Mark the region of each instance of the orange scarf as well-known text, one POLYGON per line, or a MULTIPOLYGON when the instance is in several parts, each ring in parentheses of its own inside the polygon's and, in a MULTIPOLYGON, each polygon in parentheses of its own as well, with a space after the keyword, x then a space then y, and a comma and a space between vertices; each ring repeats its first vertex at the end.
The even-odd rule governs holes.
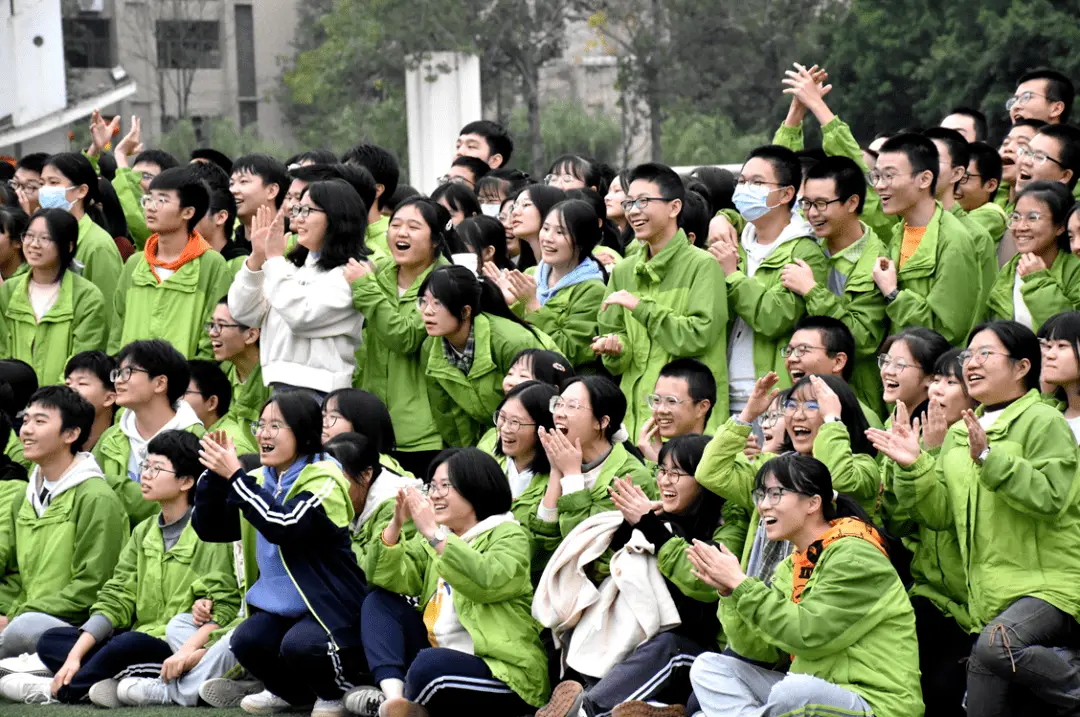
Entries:
POLYGON ((830 527, 822 537, 810 545, 805 552, 797 552, 792 553, 793 568, 792 585, 793 583, 792 602, 798 603, 820 557, 826 548, 833 542, 842 538, 853 537, 865 540, 879 549, 884 555, 889 556, 882 537, 874 527, 860 520, 851 517, 837 519, 830 522, 830 527))
POLYGON ((157 257, 157 250, 159 235, 155 233, 147 239, 144 250, 144 256, 152 272, 160 285, 162 280, 154 268, 159 267, 175 272, 187 263, 193 261, 211 249, 209 243, 204 240, 198 232, 192 232, 180 256, 175 261, 169 262, 160 261, 157 257))

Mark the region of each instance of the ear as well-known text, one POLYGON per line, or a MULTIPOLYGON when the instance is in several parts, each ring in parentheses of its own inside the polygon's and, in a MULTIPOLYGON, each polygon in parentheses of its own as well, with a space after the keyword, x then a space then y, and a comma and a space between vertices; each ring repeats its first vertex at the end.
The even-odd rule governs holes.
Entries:
POLYGON ((74 188, 74 192, 77 199, 78 200, 84 199, 88 196, 89 190, 88 186, 85 183, 74 188))
POLYGON ((951 177, 950 185, 954 185, 962 179, 966 173, 966 168, 958 166, 953 166, 951 172, 952 172, 951 177))
POLYGON ((103 402, 103 407, 107 408, 111 408, 115 405, 116 395, 115 391, 108 391, 105 395, 103 402))
POLYGON ((996 179, 992 179, 984 184, 987 191, 992 195, 998 190, 999 186, 999 181, 996 179))
POLYGON ((603 416, 598 422, 600 429, 601 434, 605 433, 611 422, 609 416, 603 416))
POLYGON ((490 262, 493 260, 495 253, 495 248, 492 246, 483 249, 481 253, 481 257, 485 263, 490 262))
POLYGON ((385 185, 376 183, 376 199, 381 198, 385 191, 385 185))
POLYGON ((281 190, 280 185, 273 183, 267 186, 268 198, 272 199, 276 199, 281 190))
POLYGON ((1015 363, 1018 378, 1026 376, 1030 371, 1032 367, 1030 360, 1026 358, 1024 358, 1015 363))
POLYGON ((699 419, 704 417, 712 407, 712 402, 707 399, 705 399, 695 404, 695 409, 696 417, 699 419))
POLYGON ((669 218, 676 218, 680 214, 682 206, 682 200, 676 199, 669 203, 669 218))
POLYGON ((244 335, 244 342, 247 346, 256 344, 260 337, 261 330, 257 328, 249 328, 244 335))
MULTIPOLYGON (((917 174, 916 184, 921 189, 929 189, 933 180, 933 172, 930 170, 926 170, 917 174)), ((940 176, 937 181, 943 181, 940 176)))
POLYGON ((472 320, 472 307, 467 306, 463 308, 463 317, 462 321, 472 320))
POLYGON ((180 490, 188 492, 194 490, 196 483, 196 478, 192 476, 187 476, 177 477, 180 482, 180 490))
POLYGON ((213 218, 213 222, 216 227, 223 227, 227 223, 228 219, 228 212, 225 210, 220 210, 214 214, 213 218))
POLYGON ((841 371, 847 364, 849 360, 848 355, 844 352, 837 352, 836 356, 833 358, 836 369, 841 371))
POLYGON ((218 412, 219 403, 219 397, 215 395, 205 402, 206 408, 210 411, 218 412))
POLYGON ((189 222, 194 216, 195 211, 194 207, 189 207, 182 208, 180 215, 185 222, 189 222))
POLYGON ((81 428, 75 427, 62 430, 61 437, 62 441, 67 445, 73 445, 78 439, 81 434, 81 428))
POLYGON ((501 168, 503 164, 503 156, 497 153, 489 156, 488 164, 492 169, 501 168))
POLYGON ((155 393, 167 394, 168 388, 168 379, 164 374, 151 379, 151 384, 152 388, 155 393))
POLYGON ((689 241, 691 245, 696 246, 697 244, 696 233, 692 232, 686 232, 689 241))
POLYGON ((1074 174, 1072 169, 1064 169, 1063 172, 1063 177, 1061 180, 1061 182, 1067 185, 1072 179, 1074 174))
POLYGON ((1050 104, 1050 108, 1049 113, 1050 117, 1055 118, 1060 118, 1064 111, 1065 107, 1065 103, 1061 101, 1057 101, 1050 104))
POLYGON ((858 195, 851 195, 843 204, 844 209, 849 213, 854 214, 858 212, 859 199, 858 195))

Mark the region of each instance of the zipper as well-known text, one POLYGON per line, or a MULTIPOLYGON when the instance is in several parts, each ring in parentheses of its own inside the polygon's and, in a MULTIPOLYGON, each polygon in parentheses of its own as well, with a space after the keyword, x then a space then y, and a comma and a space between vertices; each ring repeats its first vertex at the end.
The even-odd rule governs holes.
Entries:
POLYGON ((282 564, 298 592, 304 601, 310 612, 326 633, 333 651, 338 652, 339 648, 330 630, 319 616, 313 607, 296 580, 288 566, 280 547, 278 545, 279 558, 282 560, 282 564))

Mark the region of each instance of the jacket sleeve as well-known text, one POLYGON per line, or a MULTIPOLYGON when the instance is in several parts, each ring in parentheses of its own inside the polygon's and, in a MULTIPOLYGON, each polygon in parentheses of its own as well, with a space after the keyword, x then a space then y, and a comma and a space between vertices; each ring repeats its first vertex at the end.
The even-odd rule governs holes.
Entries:
MULTIPOLYGON (((71 356, 86 351, 105 350, 108 341, 109 335, 105 301, 97 287, 90 284, 80 295, 79 305, 76 309, 76 319, 72 331, 72 341, 71 356)), ((63 376, 58 376, 57 381, 63 381, 63 376)))
MULTIPOLYGON (((585 286, 578 292, 573 301, 564 306, 562 310, 553 310, 550 303, 541 307, 538 311, 525 314, 525 320, 548 335, 567 359, 574 365, 589 363, 596 358, 591 349, 591 342, 598 332, 597 313, 604 297, 605 289, 603 285, 593 283, 585 286)), ((572 291, 574 287, 564 291, 572 291)))
MULTIPOLYGON (((602 362, 605 368, 612 374, 616 376, 620 375, 628 370, 632 364, 632 354, 633 348, 626 327, 626 323, 630 318, 630 314, 624 307, 614 305, 597 310, 598 335, 614 334, 618 336, 623 348, 622 353, 616 356, 602 355, 602 362)), ((608 282, 604 298, 621 289, 619 277, 620 271, 625 271, 624 267, 630 266, 628 261, 613 270, 608 282)))
POLYGON ((912 465, 905 469, 898 466, 894 476, 893 488, 900 508, 911 515, 918 523, 933 530, 946 531, 955 529, 950 495, 941 467, 945 450, 937 458, 924 451, 912 465))
POLYGON ((856 355, 851 361, 875 356, 887 332, 886 309, 886 302, 875 286, 870 291, 839 297, 832 293, 826 284, 818 282, 804 297, 808 316, 829 316, 842 322, 852 333, 855 339, 856 355))
POLYGON ((831 473, 834 490, 850 495, 862 504, 873 503, 877 498, 881 481, 879 469, 876 462, 857 460, 852 451, 850 438, 847 427, 841 422, 829 422, 821 425, 815 438, 812 451, 814 457, 826 465, 831 473))
POLYGON ((695 475, 696 481, 708 490, 749 511, 756 510, 752 496, 756 472, 743 453, 751 428, 737 423, 732 417, 726 422, 709 442, 705 449, 695 475))
POLYGON ((451 535, 447 538, 442 555, 435 559, 434 566, 439 575, 456 591, 472 602, 483 604, 502 602, 527 593, 530 589, 530 565, 531 549, 527 533, 522 529, 499 531, 500 534, 494 535, 486 552, 480 553, 455 535, 451 535))
MULTIPOLYGON (((865 175, 870 171, 864 160, 861 148, 852 133, 849 126, 838 117, 835 118, 822 128, 822 149, 828 156, 843 156, 854 160, 865 175)), ((869 184, 867 187, 862 216, 863 221, 877 232, 880 237, 889 237, 898 220, 894 217, 885 215, 877 192, 869 184)))
POLYGON ((1022 282, 1020 289, 1025 304, 1031 313, 1034 324, 1040 326, 1053 316, 1059 313, 1076 310, 1080 305, 1080 282, 1076 281, 1077 275, 1072 275, 1072 284, 1062 284, 1047 270, 1039 270, 1021 278, 1022 282))
POLYGON ((368 547, 363 568, 369 584, 377 586, 401 595, 411 596, 422 595, 427 566, 431 559, 425 547, 427 541, 420 533, 406 541, 402 535, 394 546, 389 546, 384 543, 380 534, 368 547))
POLYGON ((703 270, 695 270, 689 278, 687 309, 685 314, 679 313, 651 297, 642 297, 631 315, 645 326, 651 339, 673 357, 701 355, 715 343, 722 329, 727 324, 727 299, 722 271, 716 261, 711 261, 701 263, 703 270))
POLYGON ((107 324, 108 338, 106 351, 111 355, 117 355, 122 348, 122 338, 127 306, 127 294, 130 289, 132 274, 139 255, 137 254, 132 256, 124 266, 112 296, 102 296, 107 304, 107 311, 111 311, 111 317, 107 324))
MULTIPOLYGON (((124 262, 112 238, 108 236, 109 242, 94 246, 85 257, 85 268, 82 276, 94 283, 101 291, 103 296, 112 296, 115 291, 124 267, 124 262)), ((102 231, 107 237, 109 233, 102 231)))
POLYGON ((1011 320, 1013 316, 1013 293, 1015 273, 1015 262, 1010 261, 999 270, 987 299, 987 311, 986 316, 990 319, 996 319, 1011 320))
POLYGON ((142 251, 151 233, 146 224, 140 201, 143 194, 139 175, 129 168, 117 168, 112 184, 121 205, 130 235, 138 251, 142 251))
POLYGON ((785 147, 795 152, 803 150, 805 146, 804 136, 802 122, 796 127, 791 127, 782 122, 774 134, 773 140, 773 144, 785 147))
POLYGON ((212 600, 212 621, 219 626, 229 625, 239 613, 243 600, 236 578, 232 545, 227 544, 211 543, 203 543, 197 546, 193 566, 201 575, 190 586, 194 600, 206 598, 212 600))
POLYGON ((345 504, 348 499, 334 479, 328 475, 312 491, 303 490, 283 505, 272 493, 258 484, 256 480, 242 471, 238 471, 231 479, 231 490, 227 499, 229 504, 238 507, 246 520, 270 543, 279 545, 287 541, 314 541, 329 534, 336 526, 329 516, 333 514, 347 514, 345 504))
POLYGON ((945 245, 937 261, 937 269, 928 293, 925 297, 910 289, 901 289, 895 300, 887 306, 887 312, 896 330, 913 326, 924 326, 938 332, 954 346, 963 344, 971 327, 971 319, 976 314, 980 293, 981 272, 976 263, 975 250, 970 241, 956 241, 959 237, 938 237, 945 245))
MULTIPOLYGON (((686 539, 673 535, 663 527, 661 519, 653 514, 648 514, 639 523, 639 528, 645 525, 657 525, 656 529, 647 527, 641 532, 653 543, 660 542, 652 536, 659 536, 661 530, 668 535, 657 551, 657 565, 662 575, 679 589, 685 596, 701 602, 714 603, 720 598, 716 590, 698 579, 692 573, 692 566, 686 556, 686 550, 689 544, 686 539)), ((747 521, 728 523, 728 517, 734 518, 741 513, 736 507, 731 513, 725 504, 724 511, 725 519, 723 525, 717 526, 710 543, 718 545, 722 543, 737 555, 741 554, 748 524, 747 521), (743 539, 736 541, 730 529, 741 527, 743 539)))
POLYGON ((134 622, 139 585, 138 560, 141 542, 145 537, 145 531, 137 528, 126 541, 115 568, 110 578, 99 590, 96 600, 90 610, 91 615, 100 614, 106 617, 115 629, 130 628, 134 622))
POLYGON ((240 512, 236 506, 226 503, 230 490, 230 482, 209 471, 204 471, 196 486, 195 506, 192 516, 192 525, 201 540, 213 543, 229 543, 241 539, 240 512))
POLYGON ((270 305, 264 290, 265 271, 253 271, 248 268, 245 260, 241 267, 234 277, 228 293, 228 304, 230 313, 236 322, 255 328, 261 328, 264 321, 270 305))
POLYGON ((421 314, 411 307, 403 307, 397 302, 392 300, 383 293, 373 272, 352 284, 353 307, 364 315, 365 319, 364 329, 373 332, 388 350, 401 355, 411 355, 417 353, 427 338, 421 314))
POLYGON ((301 285, 296 278, 298 269, 282 256, 267 260, 263 266, 264 282, 264 291, 270 305, 282 318, 295 335, 306 338, 330 337, 340 335, 347 324, 358 316, 353 304, 353 292, 340 271, 328 272, 319 279, 317 290, 301 285))
MULTIPOLYGON (((775 340, 790 334, 796 322, 805 312, 805 302, 802 298, 784 287, 779 279, 767 286, 739 270, 727 276, 727 287, 732 300, 732 308, 747 324, 753 331, 767 338, 775 340)), ((812 270, 816 281, 820 283, 826 280, 828 269, 827 262, 822 252, 809 240, 796 239, 804 246, 794 248, 793 255, 806 261, 812 270)))

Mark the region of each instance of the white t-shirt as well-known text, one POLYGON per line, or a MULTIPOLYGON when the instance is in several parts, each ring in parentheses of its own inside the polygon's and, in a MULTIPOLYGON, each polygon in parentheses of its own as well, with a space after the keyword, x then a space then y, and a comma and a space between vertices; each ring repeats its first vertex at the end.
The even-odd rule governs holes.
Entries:
POLYGON ((1014 320, 1019 323, 1030 329, 1034 329, 1032 316, 1023 298, 1021 291, 1023 280, 1018 270, 1014 280, 1013 294, 1014 310, 1014 320))
POLYGON ((507 457, 506 473, 513 499, 517 499, 528 487, 534 475, 533 471, 527 468, 519 472, 513 458, 507 457))
POLYGON ((1080 444, 1080 416, 1073 418, 1066 418, 1073 432, 1078 444, 1080 444))
POLYGON ((176 271, 159 266, 154 267, 154 271, 161 282, 165 281, 169 278, 176 273, 176 271))
POLYGON ((61 285, 60 281, 45 285, 35 282, 32 278, 28 280, 28 294, 30 303, 36 317, 39 322, 55 304, 58 299, 61 285))

